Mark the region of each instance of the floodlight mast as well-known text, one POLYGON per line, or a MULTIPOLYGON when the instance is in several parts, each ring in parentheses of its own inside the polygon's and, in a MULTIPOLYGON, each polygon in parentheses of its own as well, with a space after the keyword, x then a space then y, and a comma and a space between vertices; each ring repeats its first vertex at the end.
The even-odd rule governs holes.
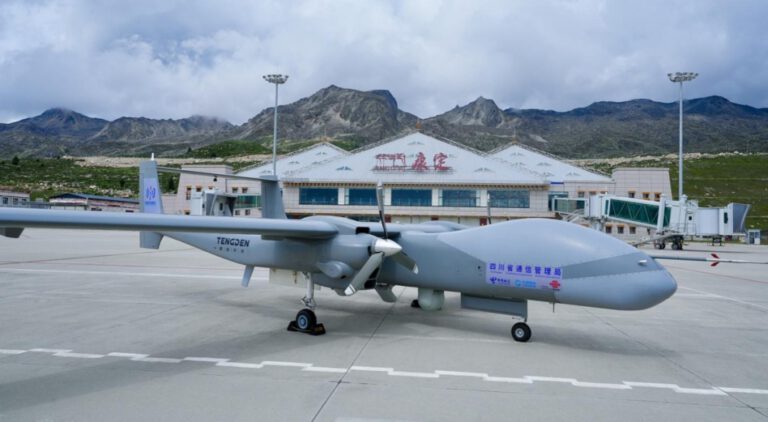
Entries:
POLYGON ((273 131, 273 175, 277 178, 276 163, 276 154, 277 134, 278 112, 278 86, 286 82, 288 78, 288 75, 274 74, 263 75, 264 80, 275 85, 275 99, 273 131))
POLYGON ((668 76, 671 82, 675 83, 679 83, 679 155, 678 200, 681 200, 683 195, 683 82, 691 81, 697 77, 699 73, 691 72, 677 72, 675 73, 668 73, 668 76))

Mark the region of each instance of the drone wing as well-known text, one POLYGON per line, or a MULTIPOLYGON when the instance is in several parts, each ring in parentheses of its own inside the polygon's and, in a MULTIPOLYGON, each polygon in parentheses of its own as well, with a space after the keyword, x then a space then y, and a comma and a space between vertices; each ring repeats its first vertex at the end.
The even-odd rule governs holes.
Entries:
POLYGON ((313 221, 257 218, 228 218, 204 216, 186 216, 138 213, 92 213, 77 211, 43 210, 15 208, 0 209, 0 234, 10 237, 19 237, 23 228, 50 228, 171 232, 222 233, 255 234, 278 238, 327 239, 335 236, 338 232, 337 228, 331 224, 321 221, 313 221))

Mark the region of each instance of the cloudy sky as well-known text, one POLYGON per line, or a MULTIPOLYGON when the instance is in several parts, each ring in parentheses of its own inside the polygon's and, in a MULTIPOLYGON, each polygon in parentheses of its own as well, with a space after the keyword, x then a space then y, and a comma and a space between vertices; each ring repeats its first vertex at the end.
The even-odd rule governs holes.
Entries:
POLYGON ((697 71, 701 76, 686 86, 686 97, 721 95, 743 104, 768 108, 768 1, 760 0, 657 0, 489 1, 235 0, 105 0, 0 0, 0 122, 11 122, 57 106, 108 119, 124 116, 180 118, 198 114, 220 117, 238 125, 274 102, 274 89, 260 78, 267 73, 290 74, 289 82, 280 88, 280 103, 295 101, 331 84, 361 90, 390 89, 402 109, 425 118, 483 96, 494 99, 501 108, 542 108, 563 111, 602 100, 622 101, 637 98, 674 101, 678 91, 665 75, 672 71, 697 71))

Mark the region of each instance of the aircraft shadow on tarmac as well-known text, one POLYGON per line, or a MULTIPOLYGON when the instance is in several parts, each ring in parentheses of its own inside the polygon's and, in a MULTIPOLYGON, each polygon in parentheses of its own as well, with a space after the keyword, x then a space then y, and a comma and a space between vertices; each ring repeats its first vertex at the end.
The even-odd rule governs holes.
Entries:
MULTIPOLYGON (((486 336, 493 341, 506 339, 499 334, 508 334, 510 318, 489 318, 488 314, 483 312, 461 309, 459 295, 446 295, 444 308, 439 311, 429 312, 409 307, 411 297, 401 296, 394 305, 377 301, 353 302, 330 296, 321 298, 319 321, 324 323, 332 335, 368 337, 375 331, 377 336, 388 337, 422 337, 429 339, 423 332, 441 331, 456 339, 486 336), (388 328, 397 325, 396 335, 388 328)), ((562 325, 557 326, 557 318, 538 322, 536 335, 532 342, 563 348, 631 356, 654 357, 676 355, 674 351, 664 348, 654 349, 655 345, 646 345, 612 328, 591 334, 587 325, 581 326, 577 322, 588 320, 598 324, 605 325, 600 319, 576 307, 569 307, 569 311, 580 313, 575 324, 572 317, 563 316, 562 325)), ((242 308, 255 316, 254 321, 260 321, 266 317, 273 318, 277 315, 284 315, 287 323, 297 302, 293 296, 280 295, 267 304, 255 304, 223 297, 213 299, 218 305, 242 308)), ((525 353, 525 347, 516 347, 510 335, 508 339, 514 353, 525 353)), ((286 331, 284 335, 289 336, 295 334, 286 331)), ((317 344, 309 339, 308 343, 317 344)), ((547 303, 540 306, 552 306, 547 303)))

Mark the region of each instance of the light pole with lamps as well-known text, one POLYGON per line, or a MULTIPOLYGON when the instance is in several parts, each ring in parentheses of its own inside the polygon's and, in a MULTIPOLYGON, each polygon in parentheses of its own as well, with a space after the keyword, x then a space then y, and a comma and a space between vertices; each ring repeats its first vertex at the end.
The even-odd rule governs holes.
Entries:
POLYGON ((683 192, 683 82, 691 81, 697 77, 699 73, 691 72, 677 72, 675 73, 668 73, 668 76, 671 82, 675 83, 679 83, 679 179, 678 200, 682 200, 683 192))
POLYGON ((273 139, 273 175, 277 178, 276 163, 276 155, 277 133, 278 111, 278 86, 286 82, 288 78, 288 75, 275 74, 263 75, 264 80, 275 85, 275 101, 274 116, 273 139))

